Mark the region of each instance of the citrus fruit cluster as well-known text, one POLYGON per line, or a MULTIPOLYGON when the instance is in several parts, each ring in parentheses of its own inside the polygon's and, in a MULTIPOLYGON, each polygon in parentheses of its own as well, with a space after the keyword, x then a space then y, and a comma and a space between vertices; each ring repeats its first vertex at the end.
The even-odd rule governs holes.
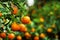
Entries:
MULTIPOLYGON (((29 5, 28 7, 25 1, 24 2, 17 0, 19 1, 14 0, 16 1, 13 1, 9 2, 11 1, 5 2, 0 2, 1 3, 0 6, 0 40, 58 40, 59 36, 58 34, 60 30, 60 24, 59 26, 60 22, 60 11, 59 7, 60 9, 60 4, 58 2, 46 3, 44 1, 45 4, 41 3, 40 5, 40 3, 39 1, 38 4, 36 3, 37 4, 29 7, 29 5), (43 7, 41 4, 45 5, 43 7)), ((37 0, 35 1, 37 2, 37 0)))

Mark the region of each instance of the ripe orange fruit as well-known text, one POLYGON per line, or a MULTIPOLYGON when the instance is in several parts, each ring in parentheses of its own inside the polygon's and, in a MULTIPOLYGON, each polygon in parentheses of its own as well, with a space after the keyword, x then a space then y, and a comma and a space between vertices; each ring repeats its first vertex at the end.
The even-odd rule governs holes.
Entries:
POLYGON ((21 36, 17 36, 17 40, 22 40, 22 37, 21 36))
POLYGON ((33 28, 32 27, 31 32, 35 32, 35 28, 33 28))
POLYGON ((7 33, 3 32, 1 33, 0 34, 1 39, 2 38, 6 38, 6 34, 7 33))
POLYGON ((42 16, 40 19, 40 22, 44 22, 44 18, 42 16))
POLYGON ((18 13, 18 9, 15 5, 13 8, 13 14, 17 14, 18 13))
POLYGON ((1 18, 2 14, 0 11, 0 16, 1 18))
POLYGON ((19 25, 15 22, 13 22, 11 26, 11 29, 15 31, 19 30, 20 29, 19 25))
POLYGON ((25 36, 27 39, 31 37, 30 33, 26 32, 25 35, 25 36))
POLYGON ((22 32, 26 32, 27 30, 26 26, 23 24, 19 24, 20 30, 22 32))
POLYGON ((52 32, 52 30, 53 29, 49 28, 47 30, 48 33, 52 32))
POLYGON ((40 36, 41 38, 45 38, 45 34, 43 33, 41 33, 40 36))
POLYGON ((21 18, 22 23, 26 24, 30 23, 30 17, 29 16, 25 16, 21 18))
POLYGON ((31 21, 27 24, 31 24, 33 22, 31 21))
POLYGON ((14 39, 15 37, 16 36, 12 33, 8 34, 8 36, 9 39, 14 39))
POLYGON ((26 26, 23 31, 24 32, 28 31, 27 30, 26 26))
POLYGON ((39 40, 39 36, 35 36, 34 39, 35 40, 39 40))

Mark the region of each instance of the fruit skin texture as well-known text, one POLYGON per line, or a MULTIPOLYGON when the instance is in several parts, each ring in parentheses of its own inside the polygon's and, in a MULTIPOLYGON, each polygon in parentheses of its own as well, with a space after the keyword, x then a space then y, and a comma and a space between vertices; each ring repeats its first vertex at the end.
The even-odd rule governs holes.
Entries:
POLYGON ((18 29, 22 32, 26 32, 27 30, 26 26, 23 24, 19 24, 20 29, 18 29))
POLYGON ((15 37, 16 36, 12 33, 8 34, 8 36, 9 39, 14 39, 15 37))
POLYGON ((31 35, 27 32, 26 31, 25 36, 27 39, 31 37, 31 35))
POLYGON ((2 33, 0 33, 0 37, 2 38, 6 38, 6 33, 4 32, 2 33))
POLYGON ((16 6, 14 7, 13 8, 13 14, 15 14, 15 16, 18 12, 18 8, 16 6))
POLYGON ((30 22, 30 17, 29 16, 25 16, 21 18, 22 23, 27 24, 31 23, 30 22))
POLYGON ((41 33, 40 36, 41 38, 45 38, 45 34, 43 33, 41 33))
POLYGON ((0 16, 1 18, 2 14, 0 11, 0 16))
POLYGON ((11 26, 11 29, 14 31, 18 31, 20 27, 19 26, 16 22, 13 22, 11 26))
POLYGON ((18 35, 17 38, 17 40, 22 40, 22 37, 18 35))
POLYGON ((49 27, 47 30, 48 33, 51 33, 52 31, 51 27, 50 29, 49 27))
POLYGON ((39 36, 35 36, 34 39, 35 40, 39 40, 39 36))

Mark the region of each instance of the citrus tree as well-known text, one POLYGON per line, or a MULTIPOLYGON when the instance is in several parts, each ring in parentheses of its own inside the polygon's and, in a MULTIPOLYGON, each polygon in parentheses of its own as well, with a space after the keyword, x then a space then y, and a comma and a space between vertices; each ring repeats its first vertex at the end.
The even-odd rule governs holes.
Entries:
POLYGON ((40 0, 1 0, 0 3, 0 40, 59 40, 60 25, 60 4, 58 0, 51 0, 53 1, 49 0, 42 0, 44 1, 40 0))

